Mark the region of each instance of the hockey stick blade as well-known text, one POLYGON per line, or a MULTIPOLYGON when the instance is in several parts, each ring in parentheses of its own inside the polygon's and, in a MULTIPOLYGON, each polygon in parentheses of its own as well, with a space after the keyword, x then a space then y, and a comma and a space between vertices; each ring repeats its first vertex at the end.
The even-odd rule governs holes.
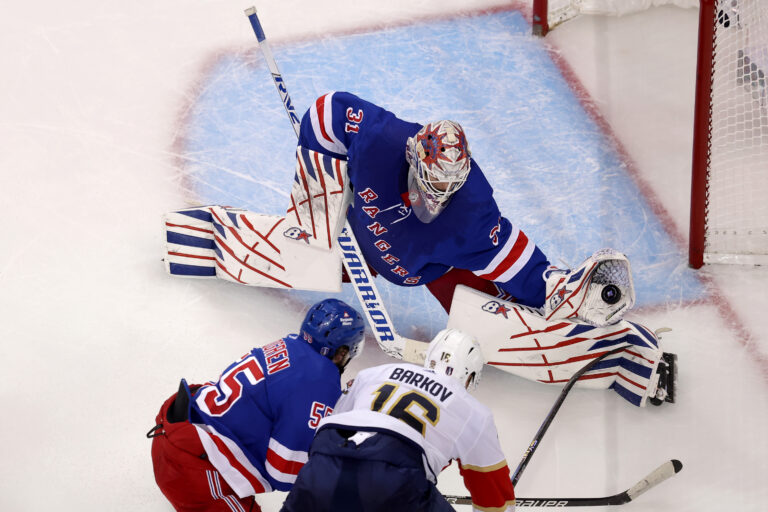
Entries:
POLYGON ((661 465, 631 488, 620 495, 624 500, 620 503, 625 503, 633 500, 650 489, 679 472, 683 467, 681 462, 675 458, 661 465))
MULTIPOLYGON (((543 498, 530 498, 520 497, 516 498, 516 507, 569 507, 622 505, 634 500, 642 494, 681 471, 683 465, 679 460, 673 459, 661 465, 626 491, 610 496, 594 498, 559 498, 555 497, 543 498)), ((446 500, 452 504, 472 504, 471 497, 445 496, 446 500)))

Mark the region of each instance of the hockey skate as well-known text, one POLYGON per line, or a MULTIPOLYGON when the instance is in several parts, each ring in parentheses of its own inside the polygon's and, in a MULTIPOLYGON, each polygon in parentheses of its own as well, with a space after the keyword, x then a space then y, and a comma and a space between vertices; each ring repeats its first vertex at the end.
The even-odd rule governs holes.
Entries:
POLYGON ((601 327, 619 322, 626 312, 634 305, 635 297, 629 262, 625 255, 612 249, 601 249, 588 258, 575 270, 550 269, 545 273, 546 285, 546 297, 543 314, 547 320, 565 319, 601 327))
POLYGON ((658 364, 657 369, 658 379, 656 389, 653 395, 648 397, 651 404, 658 406, 664 402, 675 403, 676 397, 677 371, 677 355, 675 354, 664 352, 658 364))

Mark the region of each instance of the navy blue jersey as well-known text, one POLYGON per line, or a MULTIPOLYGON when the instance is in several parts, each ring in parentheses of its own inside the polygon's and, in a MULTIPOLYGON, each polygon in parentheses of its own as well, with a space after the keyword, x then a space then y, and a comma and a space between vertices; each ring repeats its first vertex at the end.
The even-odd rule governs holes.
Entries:
POLYGON ((299 470, 307 460, 307 453, 320 420, 329 413, 341 394, 339 370, 330 360, 322 356, 296 335, 289 336, 260 348, 256 348, 228 367, 215 382, 208 382, 194 393, 191 404, 190 421, 196 428, 210 461, 240 497, 276 490, 288 491, 294 483, 299 470))
POLYGON ((543 306, 545 286, 542 274, 549 264, 544 254, 523 232, 502 216, 494 199, 492 188, 473 159, 467 181, 452 197, 444 211, 431 223, 423 223, 413 214, 407 195, 408 163, 405 158, 406 140, 420 130, 422 125, 401 120, 389 111, 346 92, 333 92, 318 98, 302 119, 299 146, 347 160, 349 180, 353 190, 353 203, 348 213, 348 220, 366 260, 381 276, 398 285, 411 286, 426 284, 441 276, 453 267, 470 270, 480 277, 496 283, 520 302, 536 307, 543 306))

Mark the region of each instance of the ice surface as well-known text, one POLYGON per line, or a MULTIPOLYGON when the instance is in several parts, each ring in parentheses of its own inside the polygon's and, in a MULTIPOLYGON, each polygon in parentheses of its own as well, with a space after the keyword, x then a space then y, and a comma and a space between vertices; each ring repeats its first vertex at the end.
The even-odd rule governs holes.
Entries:
MULTIPOLYGON (((197 381, 211 378, 250 347, 296 330, 310 299, 302 295, 242 287, 223 282, 180 280, 165 275, 161 261, 161 214, 206 199, 254 208, 265 187, 280 201, 289 178, 293 136, 258 53, 244 10, 252 2, 124 2, 81 0, 68 3, 14 4, 0 21, 3 79, 0 84, 0 375, 4 380, 3 467, 0 471, 0 510, 171 510, 153 482, 147 432, 162 401, 176 389, 180 376, 197 381)), ((256 6, 299 110, 328 87, 354 90, 416 121, 449 112, 467 124, 476 158, 491 176, 502 208, 552 255, 573 265, 602 243, 627 251, 632 261, 641 302, 631 318, 652 327, 673 327, 662 342, 680 357, 679 404, 637 410, 611 393, 578 389, 569 397, 518 485, 519 496, 594 496, 622 491, 668 458, 681 459, 684 471, 623 510, 764 511, 768 476, 768 340, 765 317, 768 270, 748 267, 710 267, 694 275, 685 264, 697 10, 663 7, 630 16, 581 18, 557 27, 544 43, 528 38, 522 17, 506 3, 481 1, 310 2, 295 0, 256 6), (446 82, 460 91, 454 99, 439 85, 446 82), (537 154, 558 156, 536 163, 537 154)), ((494 410, 501 441, 513 469, 559 391, 489 368, 476 395, 494 410)), ((413 333, 429 336, 441 322, 427 296, 392 297, 395 320, 413 333)), ((347 372, 389 361, 369 339, 366 352, 347 372)), ((466 494, 455 467, 446 470, 438 485, 447 494, 466 494)), ((278 510, 280 494, 259 497, 265 511, 278 510)))

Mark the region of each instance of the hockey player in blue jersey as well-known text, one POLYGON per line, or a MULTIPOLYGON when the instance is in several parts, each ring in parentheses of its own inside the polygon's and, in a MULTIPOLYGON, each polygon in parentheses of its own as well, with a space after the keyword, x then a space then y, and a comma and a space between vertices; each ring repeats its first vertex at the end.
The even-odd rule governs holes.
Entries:
MULTIPOLYGON (((248 285, 316 289, 337 284, 342 272, 327 261, 329 280, 319 284, 313 277, 323 273, 323 250, 332 246, 345 215, 363 256, 339 242, 346 259, 362 265, 361 259, 384 278, 399 286, 426 286, 455 322, 478 309, 505 319, 511 308, 503 305, 501 299, 530 307, 514 313, 519 330, 499 324, 493 332, 479 328, 488 322, 462 327, 480 339, 485 348, 495 347, 495 341, 531 332, 531 324, 541 325, 542 333, 558 329, 564 336, 552 336, 541 350, 541 359, 531 356, 530 347, 503 348, 504 359, 492 363, 529 379, 552 381, 566 361, 576 361, 603 346, 588 340, 625 333, 652 352, 644 356, 640 378, 631 377, 636 392, 627 395, 632 403, 642 406, 645 402, 674 401, 674 384, 675 363, 661 350, 653 332, 623 323, 623 316, 634 305, 635 297, 628 258, 613 249, 600 249, 573 270, 557 269, 526 234, 502 215, 493 197, 493 190, 471 155, 466 135, 458 123, 446 120, 422 124, 401 120, 391 112, 347 92, 333 92, 317 98, 300 122, 296 173, 286 216, 271 216, 222 207, 199 207, 174 213, 167 225, 169 273, 213 276, 248 285), (479 305, 454 300, 454 290, 461 284, 482 292, 479 305), (298 285, 292 272, 314 264, 321 271, 298 274, 307 280, 298 285), (256 243, 267 249, 274 246, 276 261, 252 250, 256 243), (301 244, 288 244, 285 240, 302 235, 301 244), (213 240, 199 237, 199 233, 218 233, 213 240), (293 259, 280 259, 290 248, 293 259), (347 209, 346 195, 353 198, 347 209), (579 336, 587 328, 590 336, 579 336)), ((624 377, 616 371, 604 372, 600 382, 609 387, 624 377)), ((629 366, 625 357, 605 361, 603 369, 629 366)), ((365 290, 355 288, 361 300, 367 303, 365 290)), ((353 275, 356 285, 369 279, 353 275)), ((568 380, 567 370, 557 378, 563 382, 568 380)))
POLYGON ((316 303, 308 312, 299 332, 249 352, 226 369, 217 380, 200 385, 188 385, 183 379, 178 392, 165 402, 148 437, 152 437, 152 456, 156 483, 178 511, 259 511, 254 495, 275 490, 286 491, 291 488, 299 470, 307 460, 307 453, 320 419, 331 413, 341 393, 340 374, 346 366, 363 348, 364 320, 353 308, 335 298, 316 303))
POLYGON ((596 326, 618 322, 635 301, 626 257, 615 251, 596 253, 572 272, 557 270, 525 232, 502 215, 494 199, 492 188, 471 155, 466 135, 458 123, 446 120, 421 124, 403 121, 387 110, 347 92, 333 92, 317 98, 300 122, 296 172, 286 216, 260 214, 230 207, 204 206, 172 212, 166 217, 166 267, 173 276, 217 277, 241 284, 315 290, 331 289, 339 283, 336 256, 326 257, 346 218, 363 257, 353 254, 354 259, 363 259, 374 271, 398 286, 426 286, 448 313, 458 283, 496 297, 543 310, 548 320, 574 317, 596 326), (574 290, 587 289, 594 270, 604 262, 615 262, 627 277, 609 289, 605 300, 595 302, 609 311, 590 311, 593 301, 588 297, 577 304, 571 297, 574 290), (307 267, 317 268, 318 272, 305 272, 307 267), (320 280, 317 275, 328 275, 330 279, 320 280), (301 241, 305 244, 292 244, 286 240, 301 241))
POLYGON ((456 284, 464 284, 498 297, 509 298, 534 307, 542 307, 545 297, 545 282, 543 275, 549 266, 547 257, 525 233, 502 215, 493 198, 492 188, 471 155, 464 131, 457 123, 445 120, 424 125, 403 121, 387 110, 346 92, 333 92, 318 98, 302 119, 299 141, 301 147, 346 160, 349 180, 353 191, 353 203, 347 217, 367 262, 378 274, 397 285, 408 286, 425 285, 448 311, 456 284))
MULTIPOLYGON (((616 325, 617 329, 594 332, 606 336, 625 329, 636 332, 635 326, 620 324, 625 313, 634 305, 635 297, 629 262, 625 255, 611 249, 600 249, 572 271, 553 267, 546 256, 528 236, 501 213, 493 197, 493 190, 471 155, 466 135, 458 123, 446 120, 421 124, 404 121, 385 109, 347 92, 332 92, 317 98, 300 121, 299 152, 314 151, 345 161, 353 200, 346 217, 367 264, 386 280, 401 286, 425 285, 449 314, 457 284, 465 285, 488 295, 537 309, 532 321, 545 320, 547 329, 565 325, 570 332, 616 325)), ((642 379, 631 381, 637 392, 626 394, 638 406, 650 397, 653 404, 674 400, 674 355, 663 354, 653 333, 647 335, 652 350, 642 368, 642 379)), ((554 365, 585 356, 585 349, 565 342, 556 356, 551 346, 543 360, 557 361, 554 365)), ((484 298, 483 310, 505 314, 506 308, 484 298)), ((632 364, 618 359, 604 362, 605 368, 632 364)), ((510 363, 512 369, 528 362, 516 360, 510 363)), ((616 378, 616 372, 605 372, 609 381, 616 378)), ((587 352, 600 344, 586 343, 587 352)), ((522 320, 523 332, 531 328, 522 320)))

